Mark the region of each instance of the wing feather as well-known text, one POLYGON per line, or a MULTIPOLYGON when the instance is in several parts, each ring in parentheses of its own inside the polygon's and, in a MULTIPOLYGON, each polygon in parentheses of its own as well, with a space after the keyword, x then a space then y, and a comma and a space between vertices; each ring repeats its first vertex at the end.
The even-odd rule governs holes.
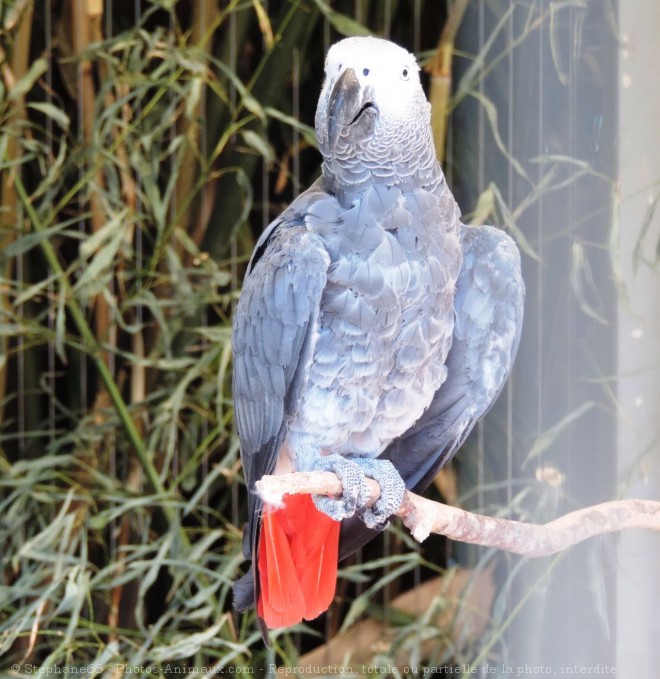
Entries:
POLYGON ((325 284, 329 258, 320 239, 300 224, 291 225, 284 220, 271 226, 266 245, 257 262, 253 262, 234 316, 233 337, 234 364, 233 385, 236 419, 247 484, 251 488, 257 479, 273 470, 283 433, 301 385, 300 367, 309 363, 311 346, 307 340, 309 331, 315 329, 318 322, 320 300, 325 284))
MULTIPOLYGON (((234 359, 233 382, 234 413, 240 440, 241 456, 248 489, 248 523, 245 534, 244 549, 248 558, 255 556, 262 505, 260 499, 253 491, 254 483, 264 475, 273 472, 279 452, 285 438, 289 419, 296 411, 307 368, 311 361, 319 316, 321 296, 326 283, 330 258, 320 238, 305 227, 306 198, 304 193, 284 214, 265 231, 255 250, 234 317, 232 341, 234 359)), ((250 570, 235 586, 235 604, 239 610, 253 604, 258 583, 250 570)))

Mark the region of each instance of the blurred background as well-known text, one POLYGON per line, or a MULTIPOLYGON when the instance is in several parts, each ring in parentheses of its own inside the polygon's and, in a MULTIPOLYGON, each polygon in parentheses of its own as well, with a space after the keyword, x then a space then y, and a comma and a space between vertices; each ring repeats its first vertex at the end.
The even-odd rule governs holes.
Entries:
POLYGON ((286 667, 381 668, 380 676, 413 676, 412 668, 450 675, 474 667, 476 676, 578 673, 650 676, 659 667, 660 537, 639 531, 594 539, 553 558, 532 560, 431 537, 420 547, 397 525, 342 566, 335 604, 323 618, 276 635, 271 649, 264 648, 251 617, 231 612, 231 583, 245 570, 240 547, 246 495, 232 420, 230 324, 247 261, 261 230, 318 176, 320 164, 312 127, 326 49, 342 36, 371 33, 391 39, 417 54, 434 108, 436 146, 466 222, 497 224, 519 243, 527 292, 525 327, 514 373, 496 405, 426 495, 479 512, 540 523, 580 507, 622 497, 660 498, 660 306, 660 90, 656 87, 660 6, 655 0, 130 0, 17 0, 0 2, 0 628, 0 668, 95 666, 87 675, 121 676, 132 668, 167 676, 195 668, 203 676, 249 668, 258 676, 286 667))

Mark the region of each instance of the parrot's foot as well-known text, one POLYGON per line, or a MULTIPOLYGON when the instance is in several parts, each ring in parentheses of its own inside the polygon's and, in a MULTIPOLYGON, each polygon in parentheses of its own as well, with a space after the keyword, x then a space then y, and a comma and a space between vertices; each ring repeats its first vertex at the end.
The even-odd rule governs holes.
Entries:
POLYGON ((390 517, 397 511, 401 504, 406 490, 405 483, 394 466, 389 460, 369 459, 360 459, 359 464, 366 476, 372 478, 378 482, 381 488, 381 495, 372 507, 367 507, 361 517, 368 528, 381 529, 386 526, 390 517))
POLYGON ((316 471, 331 471, 341 480, 343 492, 341 497, 335 498, 319 495, 311 496, 317 508, 331 518, 338 521, 353 516, 356 510, 365 505, 369 497, 369 492, 364 473, 358 464, 337 454, 324 456, 317 460, 314 466, 316 471))
POLYGON ((313 496, 313 501, 318 509, 335 520, 341 520, 353 516, 357 510, 365 507, 369 497, 369 492, 365 477, 370 477, 377 481, 381 487, 381 496, 372 507, 366 507, 360 517, 369 528, 382 529, 390 517, 400 507, 405 491, 405 484, 393 464, 387 460, 358 458, 349 460, 338 454, 333 454, 319 459, 314 466, 317 471, 331 471, 341 480, 343 490, 342 497, 334 498, 317 495, 313 496))

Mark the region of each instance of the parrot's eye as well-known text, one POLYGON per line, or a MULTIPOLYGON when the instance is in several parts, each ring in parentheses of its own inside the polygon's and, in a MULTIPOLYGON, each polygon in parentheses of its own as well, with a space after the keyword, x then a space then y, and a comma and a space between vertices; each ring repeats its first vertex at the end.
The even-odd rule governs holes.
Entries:
POLYGON ((363 74, 364 76, 368 76, 369 72, 369 70, 368 68, 364 68, 363 70, 363 74))
POLYGON ((404 67, 401 73, 401 78, 404 80, 408 80, 409 78, 409 71, 408 67, 404 67))

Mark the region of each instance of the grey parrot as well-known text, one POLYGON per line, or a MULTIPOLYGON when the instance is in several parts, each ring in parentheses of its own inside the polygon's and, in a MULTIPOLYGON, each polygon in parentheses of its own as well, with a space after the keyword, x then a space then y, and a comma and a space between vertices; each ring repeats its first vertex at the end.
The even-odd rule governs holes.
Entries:
POLYGON ((233 322, 233 397, 244 472, 249 492, 244 551, 253 564, 234 587, 234 607, 241 612, 255 605, 260 628, 267 641, 268 630, 314 618, 328 608, 335 594, 337 562, 380 532, 400 503, 406 488, 420 492, 450 459, 498 395, 510 371, 520 338, 524 297, 518 249, 508 236, 494 227, 465 227, 435 155, 430 123, 430 106, 423 92, 415 56, 389 41, 363 37, 343 39, 329 49, 314 127, 323 159, 322 176, 265 229, 251 258, 233 322), (254 483, 266 474, 330 469, 340 478, 344 493, 338 498, 286 495, 282 506, 265 505, 254 491, 254 483), (382 490, 380 501, 367 509, 366 477, 377 480, 382 490))

